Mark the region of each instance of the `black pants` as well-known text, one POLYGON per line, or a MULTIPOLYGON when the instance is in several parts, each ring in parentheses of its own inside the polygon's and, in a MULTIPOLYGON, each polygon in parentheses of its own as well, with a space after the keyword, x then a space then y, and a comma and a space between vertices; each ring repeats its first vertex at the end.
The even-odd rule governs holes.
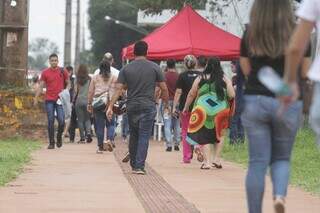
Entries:
POLYGON ((68 129, 70 141, 74 141, 75 139, 75 131, 77 127, 77 119, 75 107, 73 105, 72 109, 70 123, 69 129, 68 129))

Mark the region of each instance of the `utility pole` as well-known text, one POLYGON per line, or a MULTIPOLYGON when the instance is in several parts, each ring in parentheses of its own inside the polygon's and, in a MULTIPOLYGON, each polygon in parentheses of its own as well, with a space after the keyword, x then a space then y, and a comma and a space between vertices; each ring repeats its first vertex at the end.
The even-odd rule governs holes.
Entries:
POLYGON ((71 53, 72 31, 72 0, 66 0, 66 8, 65 27, 65 32, 64 51, 64 66, 68 66, 71 65, 71 53))
POLYGON ((80 0, 77 0, 77 5, 76 28, 76 35, 75 52, 75 62, 74 65, 76 70, 80 64, 80 0))
POLYGON ((82 52, 86 50, 85 35, 85 14, 83 14, 82 17, 83 17, 82 28, 82 45, 81 50, 82 52))
POLYGON ((27 63, 28 55, 28 22, 29 0, 20 1, 16 0, 0 0, 0 43, 1 41, 0 50, 0 85, 8 84, 9 85, 22 86, 26 86, 27 63))

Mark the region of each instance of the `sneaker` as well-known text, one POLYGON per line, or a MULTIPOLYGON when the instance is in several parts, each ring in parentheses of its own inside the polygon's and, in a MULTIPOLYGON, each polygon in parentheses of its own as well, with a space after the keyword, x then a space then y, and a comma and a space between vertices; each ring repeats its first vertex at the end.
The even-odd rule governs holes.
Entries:
POLYGON ((82 144, 86 142, 84 138, 81 139, 76 143, 81 144, 82 144))
POLYGON ((62 138, 58 138, 57 141, 57 148, 61 148, 62 146, 62 138))
POLYGON ((55 149, 55 144, 51 143, 50 143, 47 148, 48 149, 55 149))
POLYGON ((103 154, 103 150, 104 151, 102 147, 98 147, 96 153, 99 154, 103 154))
POLYGON ((114 142, 111 142, 113 148, 116 148, 116 146, 114 142))
POLYGON ((171 152, 172 151, 172 147, 167 147, 166 150, 166 152, 171 152))
POLYGON ((285 202, 283 198, 279 197, 277 197, 276 199, 275 197, 274 204, 275 213, 285 213, 285 202))
POLYGON ((145 169, 144 168, 140 170, 144 172, 144 175, 148 174, 147 173, 145 169))
POLYGON ((86 139, 86 143, 91 143, 93 140, 91 136, 91 134, 88 134, 86 139))
POLYGON ((147 174, 146 173, 144 169, 133 169, 132 172, 132 174, 143 175, 147 174))
POLYGON ((122 160, 123 163, 125 163, 129 162, 130 158, 130 155, 128 151, 125 156, 122 160))
POLYGON ((176 151, 180 151, 179 146, 175 145, 177 146, 174 146, 174 150, 176 151))

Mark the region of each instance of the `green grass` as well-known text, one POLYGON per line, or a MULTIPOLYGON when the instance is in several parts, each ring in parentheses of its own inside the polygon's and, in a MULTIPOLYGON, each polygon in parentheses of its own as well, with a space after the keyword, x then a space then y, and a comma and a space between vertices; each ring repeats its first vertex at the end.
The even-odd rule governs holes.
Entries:
POLYGON ((0 140, 0 186, 4 185, 18 176, 22 172, 23 166, 31 160, 31 152, 41 147, 40 142, 36 142, 28 140, 25 140, 21 138, 14 138, 12 139, 4 140, 0 140))
MULTIPOLYGON (((315 136, 311 129, 305 128, 300 130, 297 136, 295 145, 293 151, 292 157, 291 172, 291 184, 299 187, 303 189, 316 195, 320 196, 320 152, 317 148, 315 142, 315 136)), ((230 145, 227 140, 223 152, 223 158, 227 160, 235 162, 241 164, 245 169, 247 166, 248 159, 247 148, 247 144, 237 145, 230 145)))

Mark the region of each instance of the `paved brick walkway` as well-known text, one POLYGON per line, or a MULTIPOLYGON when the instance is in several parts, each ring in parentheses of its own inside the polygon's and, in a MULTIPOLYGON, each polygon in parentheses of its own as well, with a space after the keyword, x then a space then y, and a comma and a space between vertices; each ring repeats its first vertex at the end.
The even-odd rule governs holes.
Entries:
POLYGON ((144 212, 144 208, 139 201, 130 185, 127 181, 122 172, 112 153, 107 153, 99 155, 95 153, 96 149, 95 144, 65 144, 62 149, 48 150, 45 147, 34 154, 34 159, 31 165, 27 166, 25 172, 16 180, 6 187, 0 189, 0 213, 107 213, 144 212))
MULTIPOLYGON (((200 163, 195 161, 190 164, 181 164, 181 153, 171 152, 165 152, 163 143, 153 142, 149 149, 148 161, 149 165, 157 171, 166 181, 169 184, 190 202, 192 202, 201 212, 222 213, 247 213, 245 190, 244 186, 245 174, 245 170, 234 164, 227 162, 223 162, 223 170, 214 169, 208 170, 200 170, 200 163)), ((298 189, 290 187, 289 189, 287 203, 287 213, 320 213, 320 197, 315 197, 298 189)), ((273 213, 272 198, 270 178, 266 178, 266 188, 264 202, 264 213, 273 213)))
POLYGON ((145 208, 146 212, 151 213, 199 213, 200 211, 196 209, 194 205, 190 203, 180 194, 172 187, 153 169, 147 164, 146 165, 147 175, 142 176, 140 175, 135 175, 131 173, 131 168, 129 163, 123 163, 121 162, 124 155, 127 151, 127 145, 125 144, 119 143, 115 152, 114 153, 116 158, 126 177, 136 193, 137 196, 145 208))
MULTIPOLYGON (((180 163, 181 159, 181 152, 165 152, 163 143, 153 142, 150 146, 148 158, 147 176, 131 176, 129 166, 119 162, 126 147, 120 145, 115 153, 105 153, 101 155, 95 154, 95 144, 65 144, 62 149, 51 150, 41 149, 34 154, 34 159, 31 164, 26 167, 25 172, 7 186, 0 189, 0 213, 96 213, 117 212, 121 213, 144 212, 191 212, 238 213, 246 213, 246 204, 243 184, 245 171, 234 164, 224 162, 224 169, 204 171, 200 170, 197 162, 188 165, 180 163)), ((320 212, 320 198, 312 196, 298 189, 290 188, 288 200, 288 213, 315 213, 320 212)), ((264 213, 272 213, 271 187, 268 180, 265 196, 264 207, 264 213)))

